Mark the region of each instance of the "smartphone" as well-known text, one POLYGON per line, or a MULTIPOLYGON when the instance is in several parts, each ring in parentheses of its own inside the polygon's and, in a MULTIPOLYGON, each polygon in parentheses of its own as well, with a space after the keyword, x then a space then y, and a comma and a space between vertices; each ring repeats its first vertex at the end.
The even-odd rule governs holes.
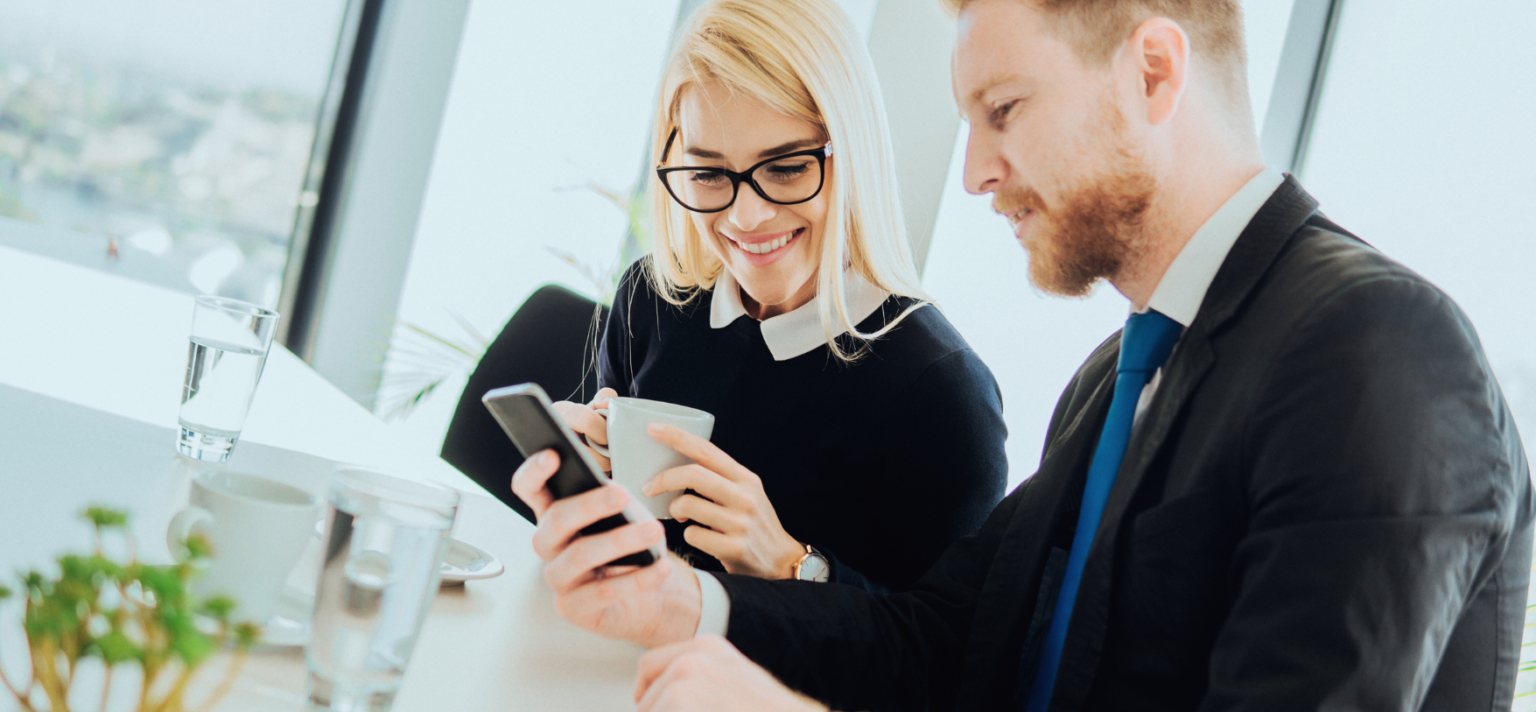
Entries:
MULTIPOLYGON (((578 438, 555 412, 546 393, 536 384, 528 383, 495 389, 484 394, 482 401, 495 419, 525 458, 545 449, 555 450, 560 460, 560 468, 545 485, 555 499, 567 498, 605 485, 608 479, 578 438)), ((623 512, 596 522, 581 530, 580 534, 587 535, 608 531, 632 522, 654 520, 654 516, 633 498, 623 512)), ((624 565, 647 566, 663 557, 662 546, 656 545, 650 549, 623 557, 607 564, 611 566, 624 565)))

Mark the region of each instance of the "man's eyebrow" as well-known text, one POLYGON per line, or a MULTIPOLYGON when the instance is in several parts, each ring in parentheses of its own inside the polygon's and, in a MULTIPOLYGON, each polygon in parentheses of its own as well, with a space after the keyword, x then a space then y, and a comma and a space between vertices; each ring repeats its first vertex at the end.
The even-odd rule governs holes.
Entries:
POLYGON ((972 104, 983 103, 986 94, 1000 85, 1013 81, 1018 81, 1019 77, 1011 75, 994 75, 972 92, 968 98, 972 104))
MULTIPOLYGON (((808 138, 789 142, 760 151, 757 158, 762 159, 802 150, 819 147, 825 144, 824 140, 816 138, 808 138)), ((687 155, 708 159, 725 159, 724 155, 720 152, 696 147, 688 147, 683 151, 687 155)))

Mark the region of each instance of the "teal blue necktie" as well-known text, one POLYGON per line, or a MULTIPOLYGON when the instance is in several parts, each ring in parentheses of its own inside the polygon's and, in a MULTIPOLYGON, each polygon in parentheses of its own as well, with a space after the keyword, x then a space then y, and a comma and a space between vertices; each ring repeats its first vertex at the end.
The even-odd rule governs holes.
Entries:
POLYGON ((1053 692, 1067 631, 1088 553, 1101 520, 1108 497, 1119 472, 1128 445, 1137 404, 1144 387, 1166 360, 1182 331, 1181 324, 1164 315, 1151 310, 1129 316, 1122 333, 1115 388, 1103 429, 1091 462, 1067 566, 1026 705, 1025 712, 1046 712, 1053 692))

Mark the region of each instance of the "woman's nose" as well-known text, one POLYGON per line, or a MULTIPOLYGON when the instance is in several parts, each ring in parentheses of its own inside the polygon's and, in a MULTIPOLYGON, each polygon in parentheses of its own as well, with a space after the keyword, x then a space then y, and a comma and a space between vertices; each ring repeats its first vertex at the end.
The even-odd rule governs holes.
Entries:
POLYGON ((748 185, 742 184, 734 203, 726 212, 726 217, 735 228, 745 232, 749 232, 776 216, 778 206, 767 201, 748 185))

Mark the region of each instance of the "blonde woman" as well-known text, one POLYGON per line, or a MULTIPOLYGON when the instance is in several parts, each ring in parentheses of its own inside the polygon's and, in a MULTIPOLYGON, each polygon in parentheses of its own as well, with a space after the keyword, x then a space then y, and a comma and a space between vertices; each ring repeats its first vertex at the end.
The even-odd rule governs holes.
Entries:
POLYGON ((714 469, 698 465, 666 471, 650 484, 647 494, 687 489, 673 504, 666 531, 669 546, 700 568, 759 576, 839 582, 877 591, 909 588, 951 542, 977 528, 1002 495, 1006 474, 1000 395, 992 375, 922 291, 904 231, 887 125, 873 68, 862 41, 833 0, 715 0, 700 8, 680 38, 663 79, 655 122, 654 251, 624 276, 599 354, 601 392, 591 405, 559 404, 567 423, 593 441, 606 445, 606 421, 592 410, 616 394, 694 406, 717 415, 712 444, 730 458, 714 469))

